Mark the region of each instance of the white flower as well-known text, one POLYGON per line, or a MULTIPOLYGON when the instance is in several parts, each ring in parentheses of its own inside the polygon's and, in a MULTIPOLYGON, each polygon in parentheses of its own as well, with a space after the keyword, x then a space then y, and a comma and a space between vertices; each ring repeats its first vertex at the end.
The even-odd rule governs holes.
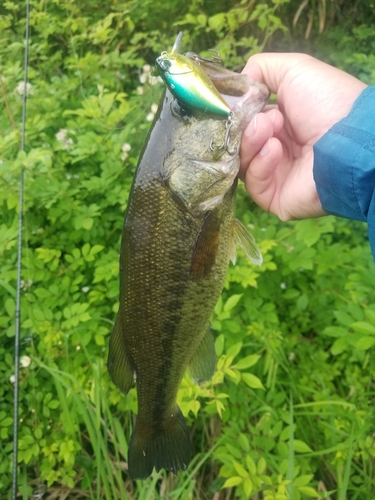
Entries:
POLYGON ((57 140, 57 141, 61 143, 65 141, 67 137, 68 131, 67 129, 60 129, 59 132, 56 133, 55 136, 57 140))
POLYGON ((125 153, 130 151, 131 149, 131 145, 128 143, 124 143, 121 149, 123 153, 124 152, 125 153))
POLYGON ((125 151, 121 156, 121 161, 123 162, 127 159, 128 155, 125 151))
POLYGON ((81 288, 81 290, 83 293, 87 293, 90 289, 90 288, 89 286, 85 286, 81 288))
POLYGON ((31 287, 31 286, 33 283, 34 282, 30 279, 26 281, 25 280, 21 280, 20 284, 21 288, 21 289, 26 290, 31 287))
POLYGON ((28 356, 23 356, 20 358, 20 362, 21 366, 25 368, 29 366, 31 362, 31 358, 28 356))
POLYGON ((144 91, 144 88, 142 86, 138 86, 136 90, 137 94, 139 95, 143 95, 144 91))
POLYGON ((150 122, 153 121, 154 117, 154 113, 150 112, 151 113, 148 113, 146 117, 146 121, 150 122))
POLYGON ((149 76, 145 73, 142 73, 139 78, 140 82, 143 84, 145 84, 147 80, 147 76, 149 76))
POLYGON ((158 109, 158 105, 154 103, 151 105, 151 111, 154 113, 156 113, 158 109))
MULTIPOLYGON (((15 92, 22 96, 24 95, 25 91, 25 84, 22 80, 22 82, 19 82, 15 89, 15 92)), ((33 89, 31 84, 27 82, 26 85, 26 95, 30 95, 33 93, 33 89)))
POLYGON ((14 374, 10 376, 9 380, 11 383, 15 383, 15 375, 14 374))
POLYGON ((287 286, 286 287, 286 283, 282 282, 280 285, 280 288, 284 290, 285 290, 287 286))
POLYGON ((65 129, 60 129, 55 135, 56 140, 62 145, 62 149, 67 150, 74 144, 74 142, 72 138, 68 137, 68 133, 72 134, 76 133, 74 131, 65 129))
POLYGON ((153 86, 159 83, 162 83, 163 81, 161 77, 159 76, 156 77, 152 76, 151 76, 149 80, 151 85, 153 86))
POLYGON ((77 352, 78 351, 81 349, 80 345, 77 345, 76 348, 77 352))
POLYGON ((145 64, 142 69, 144 73, 149 73, 151 69, 151 66, 149 64, 145 64))

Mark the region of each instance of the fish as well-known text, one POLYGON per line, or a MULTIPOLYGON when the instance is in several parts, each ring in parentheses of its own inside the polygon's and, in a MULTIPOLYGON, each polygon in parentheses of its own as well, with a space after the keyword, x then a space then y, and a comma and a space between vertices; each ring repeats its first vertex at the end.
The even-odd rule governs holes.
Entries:
MULTIPOLYGON (((165 469, 174 473, 187 468, 191 457, 189 430, 176 400, 180 383, 186 370, 196 384, 203 384, 214 375, 216 364, 214 340, 209 325, 209 319, 223 288, 230 259, 235 260, 235 242, 239 245, 254 263, 260 264, 262 258, 254 239, 235 217, 235 199, 239 166, 239 148, 242 130, 268 101, 269 92, 266 86, 247 79, 246 91, 239 96, 223 95, 222 100, 230 106, 228 116, 202 106, 181 104, 167 85, 139 159, 130 194, 123 227, 120 256, 120 293, 119 308, 109 343, 108 370, 112 380, 125 395, 136 382, 138 411, 128 449, 128 474, 133 479, 145 479, 155 470, 165 469)), ((206 61, 195 56, 189 58, 204 72, 206 61)), ((231 74, 229 92, 235 87, 236 73, 231 74)), ((244 77, 239 77, 243 88, 244 77)))

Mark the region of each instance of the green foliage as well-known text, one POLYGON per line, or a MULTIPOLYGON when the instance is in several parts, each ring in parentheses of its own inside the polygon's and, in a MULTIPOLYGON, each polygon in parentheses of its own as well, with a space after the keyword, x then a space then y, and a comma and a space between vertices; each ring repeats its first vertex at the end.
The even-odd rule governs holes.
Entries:
MULTIPOLYGON (((98 6, 95 0, 71 0, 47 2, 32 1, 32 25, 25 152, 19 152, 23 78, 24 3, 7 1, 0 8, 0 87, 2 110, 0 125, 0 252, 2 265, 0 279, 0 458, 0 498, 10 498, 13 420, 13 359, 19 171, 24 166, 25 198, 22 289, 20 393, 19 492, 24 499, 45 491, 44 498, 141 499, 261 498, 265 499, 346 498, 365 500, 375 495, 374 472, 375 458, 373 385, 375 330, 374 268, 364 224, 331 218, 284 223, 256 208, 241 189, 238 196, 238 216, 251 227, 265 258, 260 269, 251 265, 240 252, 236 267, 230 267, 225 288, 211 319, 219 365, 212 381, 200 388, 184 377, 178 396, 179 404, 190 425, 195 454, 187 472, 172 477, 163 472, 144 481, 134 482, 127 477, 127 448, 137 401, 134 388, 125 398, 110 382, 105 365, 109 337, 117 309, 120 236, 126 203, 134 171, 162 86, 151 78, 149 65, 160 52, 171 47, 178 29, 184 29, 184 47, 188 50, 218 49, 230 66, 241 67, 248 56, 274 41, 273 32, 281 38, 290 19, 279 14, 295 10, 296 2, 246 2, 198 0, 187 2, 151 0, 115 1, 98 6)), ((344 28, 326 31, 324 40, 332 49, 325 58, 369 81, 374 81, 374 28, 360 24, 341 40, 344 28)))

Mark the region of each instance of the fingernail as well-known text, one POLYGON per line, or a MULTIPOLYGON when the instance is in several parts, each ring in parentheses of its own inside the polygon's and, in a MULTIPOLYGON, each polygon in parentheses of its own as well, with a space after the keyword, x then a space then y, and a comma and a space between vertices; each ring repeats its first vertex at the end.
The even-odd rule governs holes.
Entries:
POLYGON ((259 155, 261 156, 265 156, 269 153, 270 149, 270 139, 268 139, 266 143, 264 145, 262 149, 260 150, 259 155))
POLYGON ((254 134, 256 130, 257 120, 257 114, 252 120, 251 122, 245 130, 244 134, 246 137, 250 137, 254 134))

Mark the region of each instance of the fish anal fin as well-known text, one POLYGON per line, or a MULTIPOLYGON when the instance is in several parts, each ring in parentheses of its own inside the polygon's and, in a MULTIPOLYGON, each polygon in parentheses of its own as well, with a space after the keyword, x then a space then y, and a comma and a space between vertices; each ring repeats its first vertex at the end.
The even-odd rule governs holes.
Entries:
MULTIPOLYGON (((256 243, 254 237, 250 233, 246 227, 237 219, 235 219, 232 230, 233 239, 235 244, 239 246, 252 263, 260 266, 263 262, 263 258, 261 253, 256 243)), ((235 262, 235 255, 233 251, 231 251, 231 260, 235 262)))
POLYGON ((157 471, 164 469, 171 471, 176 474, 180 470, 185 470, 190 460, 190 445, 189 432, 184 418, 179 408, 176 406, 169 417, 162 425, 156 428, 147 426, 141 422, 141 419, 137 420, 129 446, 128 461, 128 468, 129 474, 132 479, 143 479, 148 477, 152 472, 154 467, 157 471))
POLYGON ((107 364, 109 373, 112 380, 119 389, 126 394, 129 391, 133 384, 134 378, 134 371, 130 360, 126 352, 124 338, 121 323, 121 318, 120 313, 118 313, 113 331, 110 338, 108 360, 107 364))
POLYGON ((205 215, 202 223, 197 235, 192 255, 190 270, 191 278, 195 281, 199 281, 208 275, 211 270, 216 258, 220 239, 220 228, 221 222, 213 213, 209 211, 205 215))
POLYGON ((209 324, 203 338, 189 364, 188 373, 191 378, 196 384, 201 385, 205 382, 211 379, 214 374, 216 366, 216 354, 213 336, 209 324))

